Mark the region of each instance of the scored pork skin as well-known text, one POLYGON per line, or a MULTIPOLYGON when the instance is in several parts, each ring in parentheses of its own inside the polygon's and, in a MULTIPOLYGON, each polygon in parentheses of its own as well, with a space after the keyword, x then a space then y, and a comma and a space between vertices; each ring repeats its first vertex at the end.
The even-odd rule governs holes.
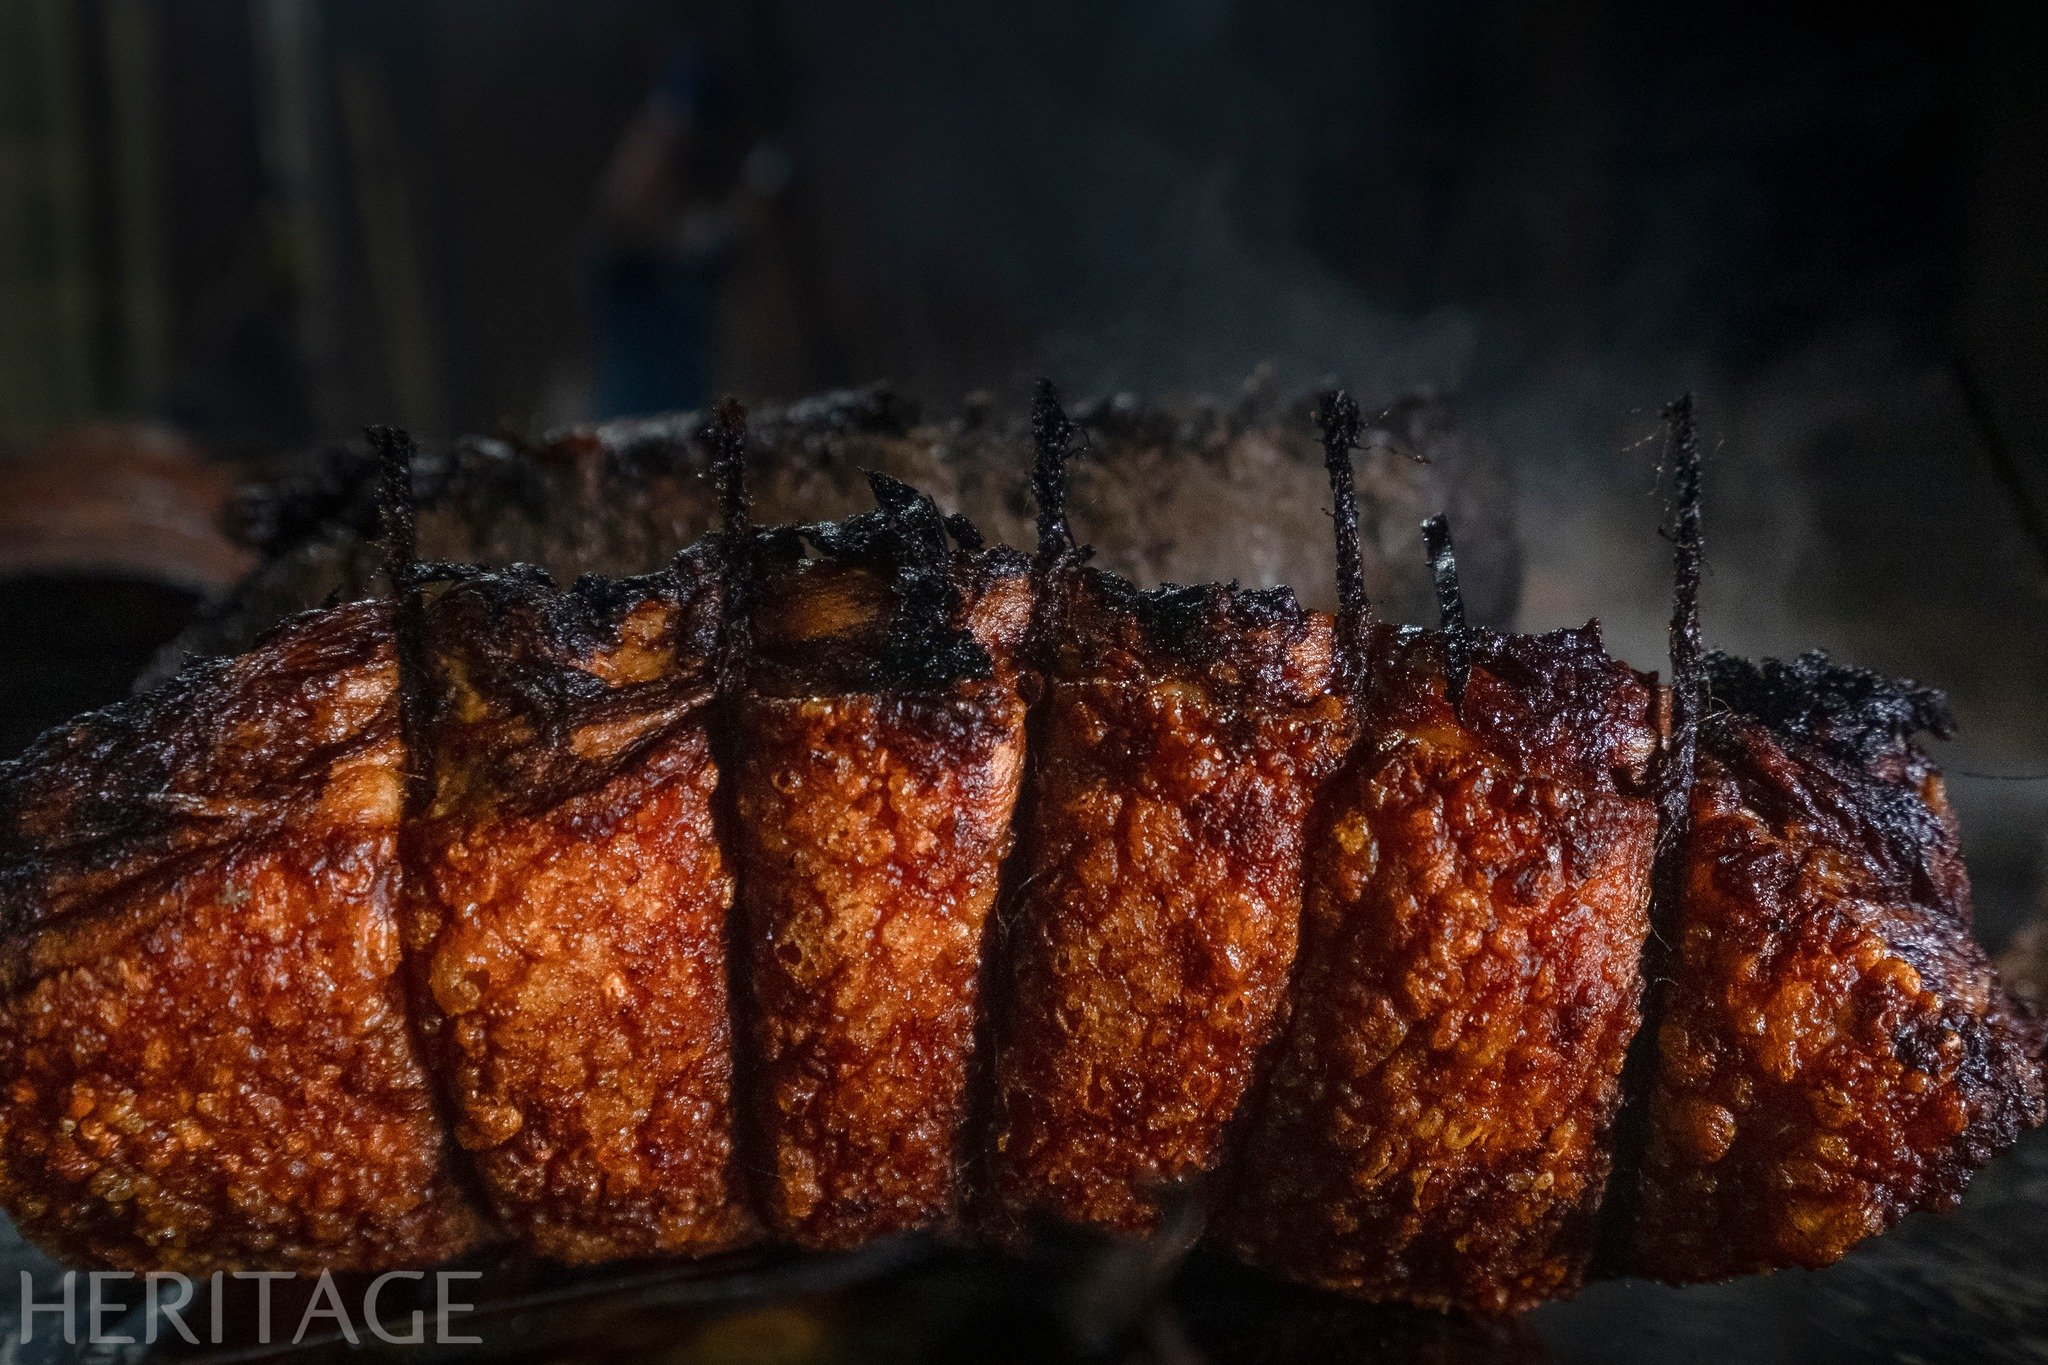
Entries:
POLYGON ((1716 713, 1703 726, 1681 902, 1672 909, 1673 958, 1664 987, 1639 1205, 1630 1231, 1630 1271, 1675 1282, 1711 1281, 1779 1266, 1825 1266, 1912 1210, 1954 1207, 1972 1171, 2044 1119, 2041 1022, 2010 999, 1973 935, 1969 884, 1938 772, 1911 741, 1918 692, 1807 655, 1790 666, 1715 660, 1716 713))
POLYGON ((718 1252, 750 1239, 755 1230, 736 1171, 726 925, 734 883, 716 831, 717 768, 709 728, 719 592, 711 565, 696 555, 669 572, 631 580, 588 580, 565 592, 533 577, 486 577, 456 584, 431 604, 426 635, 431 671, 423 760, 432 800, 410 835, 406 934, 418 1015, 437 1076, 451 1100, 456 1136, 502 1222, 526 1247, 565 1262, 718 1252))
POLYGON ((1481 637, 1460 708, 1447 700, 1441 636, 1405 636, 1375 663, 1361 745, 1320 811, 1307 870, 1297 1004, 1217 1240, 1241 1257, 1292 1279, 1365 1297, 1500 1314, 1575 1292, 1585 1281, 1609 1170, 1623 1059, 1639 1022, 1639 964, 1646 931, 1656 811, 1639 789, 1654 743, 1648 687, 1601 651, 1596 628, 1537 636, 1481 637))
POLYGON ((751 668, 733 713, 738 847, 759 1094, 755 1111, 764 1213, 778 1233, 808 1248, 838 1248, 917 1228, 957 1229, 964 1207, 984 955, 1023 766, 1025 711, 1014 660, 1032 605, 1021 555, 950 547, 935 508, 915 499, 836 529, 818 558, 787 551, 755 582, 750 603, 751 668))
POLYGON ((491 1236, 487 1218, 465 1199, 407 1020, 396 899, 402 776, 389 612, 366 602, 294 618, 240 658, 194 668, 169 687, 56 730, 0 772, 0 1152, 0 1201, 36 1243, 76 1263, 136 1270, 384 1269, 441 1263, 491 1236))
POLYGON ((1059 575, 1046 696, 1033 722, 1043 726, 1006 967, 1007 1014, 999 1021, 994 1128, 988 1140, 989 1230, 1002 1241, 1022 1242, 1040 1217, 1126 1235, 1153 1231, 1176 1184, 1209 1182, 1226 1162, 1242 1106, 1280 1019, 1295 948, 1305 819, 1319 783, 1342 756, 1347 734, 1345 705, 1333 692, 1331 620, 1300 609, 1290 595, 1195 587, 1141 595, 1110 575, 1080 570, 1059 575))

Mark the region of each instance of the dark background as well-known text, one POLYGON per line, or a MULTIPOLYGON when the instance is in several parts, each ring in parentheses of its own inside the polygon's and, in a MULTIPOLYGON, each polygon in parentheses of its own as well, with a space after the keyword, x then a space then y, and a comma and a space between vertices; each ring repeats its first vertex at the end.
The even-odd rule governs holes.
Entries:
MULTIPOLYGON (((2048 604, 2025 504, 2048 495, 2047 105, 2040 95, 2048 16, 2024 0, 1979 0, 1888 15, 1790 3, 1660 7, 1610 0, 1285 4, 1230 1, 681 4, 639 0, 0 0, 0 440, 30 460, 64 427, 109 415, 168 423, 216 459, 271 455, 395 419, 430 434, 572 421, 592 414, 592 267, 606 249, 598 191, 605 169, 679 45, 698 53, 720 90, 706 184, 729 182, 738 152, 765 142, 787 157, 790 183, 722 264, 710 337, 715 385, 762 401, 886 376, 939 403, 979 387, 1013 403, 1039 372, 1075 389, 1234 388, 1261 362, 1290 385, 1343 375, 1375 397, 1419 387, 1452 396, 1516 466, 1530 563, 1523 623, 1536 628, 1601 614, 1619 650, 1647 665, 1660 658, 1664 568, 1653 491, 1655 409, 1683 388, 1698 390, 1711 444, 1709 635, 1732 648, 1783 653, 1815 645, 1954 689, 1966 737, 1947 751, 1994 943, 2024 914, 2040 875, 2048 783, 1992 778, 2048 772, 2048 604)), ((39 608, 31 593, 4 632, 34 659, 39 608)))

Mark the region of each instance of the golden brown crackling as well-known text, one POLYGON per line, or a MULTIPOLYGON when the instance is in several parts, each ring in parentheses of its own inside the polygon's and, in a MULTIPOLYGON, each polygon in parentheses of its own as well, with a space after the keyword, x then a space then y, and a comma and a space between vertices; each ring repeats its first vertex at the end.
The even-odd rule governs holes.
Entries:
POLYGON ((1297 1281, 1366 1297, 1499 1315, 1572 1293, 1583 1283, 1605 1184, 1622 1061, 1635 1030, 1656 816, 1650 802, 1632 792, 1652 744, 1648 689, 1583 631, 1544 637, 1489 637, 1479 642, 1462 717, 1446 703, 1436 640, 1409 636, 1382 659, 1365 741, 1320 808, 1304 876, 1303 938, 1293 1016, 1216 1240, 1242 1257, 1297 1281))
POLYGON ((566 594, 538 584, 492 580, 456 585, 434 603, 428 630, 437 683, 428 734, 435 802, 413 833, 407 946, 415 959, 415 1001, 440 1079, 453 1102, 456 1135, 505 1225, 530 1249, 574 1262, 722 1251, 754 1232, 736 1173, 726 938, 733 883, 713 825, 718 773, 709 736, 708 656, 715 591, 701 565, 682 577, 585 584, 566 594))
POLYGON ((78 1263, 133 1269, 375 1269, 436 1264, 491 1235, 450 1176, 450 1156, 407 1025, 395 904, 400 785, 393 660, 384 610, 363 603, 297 618, 241 659, 193 671, 167 690, 85 719, 41 743, 3 778, 10 934, 0 986, 0 1200, 35 1242, 78 1263))
POLYGON ((1010 934, 1009 1010, 1000 1035, 989 1162, 990 1230, 1001 1239, 1020 1238, 1039 1215, 1117 1232, 1147 1232, 1168 1185, 1213 1174, 1226 1157, 1235 1119, 1276 1024, 1295 947, 1303 821, 1316 785, 1341 755, 1347 730, 1343 704, 1329 693, 1332 623, 1280 599, 1204 590, 1141 601, 1106 575, 1069 575, 1062 584, 1049 691, 1033 722, 1042 726, 1021 898, 1010 934))
POLYGON ((846 1247, 913 1228, 954 1225, 960 1210, 984 933, 1006 851, 1023 762, 1025 709, 1014 684, 1013 652, 1030 611, 1022 572, 986 573, 988 557, 959 552, 947 569, 960 590, 955 626, 970 631, 990 656, 989 675, 923 688, 848 689, 844 679, 876 676, 870 664, 889 649, 894 585, 875 569, 814 560, 772 571, 758 587, 755 641, 761 652, 735 716, 737 831, 757 1070, 756 1125, 765 1168, 758 1183, 768 1219, 780 1234, 810 1248, 846 1247))
POLYGON ((779 1232, 808 1247, 850 1246, 894 1232, 956 1220, 984 928, 994 899, 1022 765, 1024 706, 1011 687, 978 680, 940 697, 855 695, 749 699, 738 712, 738 810, 760 1067, 768 1217, 779 1232))
POLYGON ((1971 933, 1968 888, 1937 775, 1917 751, 1890 756, 1866 772, 1743 717, 1725 714, 1707 725, 1691 805, 1691 845, 1650 1106, 1650 1130, 1633 1244, 1635 1272, 1678 1282, 1714 1280, 1777 1266, 1823 1266, 1913 1209, 1953 1207, 1971 1172, 2044 1116, 2038 1025, 2015 1012, 1971 933))

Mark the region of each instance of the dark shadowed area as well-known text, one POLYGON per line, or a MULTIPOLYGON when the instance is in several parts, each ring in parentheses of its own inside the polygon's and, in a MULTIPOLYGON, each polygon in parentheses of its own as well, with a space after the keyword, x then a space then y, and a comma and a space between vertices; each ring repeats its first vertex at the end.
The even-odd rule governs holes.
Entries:
MULTIPOLYGON (((2048 498, 2048 272, 2038 245, 2048 172, 2048 118, 2035 81, 2048 18, 2007 0, 1846 23, 1831 6, 1741 4, 1698 16, 1595 0, 1346 5, 1147 0, 1129 6, 607 2, 50 0, 8 9, 0 65, 0 436, 20 446, 91 414, 166 419, 218 457, 270 455, 392 419, 437 435, 695 405, 715 389, 765 401, 882 377, 941 404, 979 388, 1016 407, 1039 373, 1080 394, 1170 388, 1230 394, 1260 364, 1283 389, 1342 376, 1379 401, 1416 388, 1447 396, 1512 461, 1525 497, 1526 625, 1602 617, 1619 647, 1645 664, 1660 655, 1662 548, 1653 535, 1654 410, 1677 391, 1697 389, 1709 442, 1709 637, 1733 649, 1789 653, 1815 645, 1954 689, 1964 730, 1953 767, 2005 775, 2048 770, 2048 563, 2038 507, 2048 498)), ((2039 863, 2048 785, 1957 777, 1996 940, 2016 918, 2039 863)))

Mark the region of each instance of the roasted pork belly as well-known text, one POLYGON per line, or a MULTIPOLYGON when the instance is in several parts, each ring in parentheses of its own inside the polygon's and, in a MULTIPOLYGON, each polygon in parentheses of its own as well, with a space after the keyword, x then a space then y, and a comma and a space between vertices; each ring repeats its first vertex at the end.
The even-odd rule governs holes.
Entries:
POLYGON ((499 1219, 528 1247, 564 1262, 720 1251, 747 1239, 754 1228, 736 1172, 726 934, 734 882, 715 827, 719 770, 712 751, 713 670, 720 588, 709 556, 686 555, 668 572, 625 581, 590 579, 562 592, 536 571, 468 577, 441 592, 426 614, 425 809, 408 833, 405 934, 420 1030, 453 1110, 454 1134, 499 1219))
POLYGON ((1307 868, 1295 1010, 1217 1239, 1242 1257, 1294 1280, 1373 1298, 1499 1314, 1574 1292, 1585 1279, 1607 1176, 1623 1059, 1636 1028, 1656 816, 1641 787, 1655 742, 1649 687, 1631 670, 1607 657, 1591 627, 1539 637, 1479 635, 1459 706, 1448 699, 1445 636, 1407 632, 1374 653, 1361 743, 1316 816, 1307 868))

